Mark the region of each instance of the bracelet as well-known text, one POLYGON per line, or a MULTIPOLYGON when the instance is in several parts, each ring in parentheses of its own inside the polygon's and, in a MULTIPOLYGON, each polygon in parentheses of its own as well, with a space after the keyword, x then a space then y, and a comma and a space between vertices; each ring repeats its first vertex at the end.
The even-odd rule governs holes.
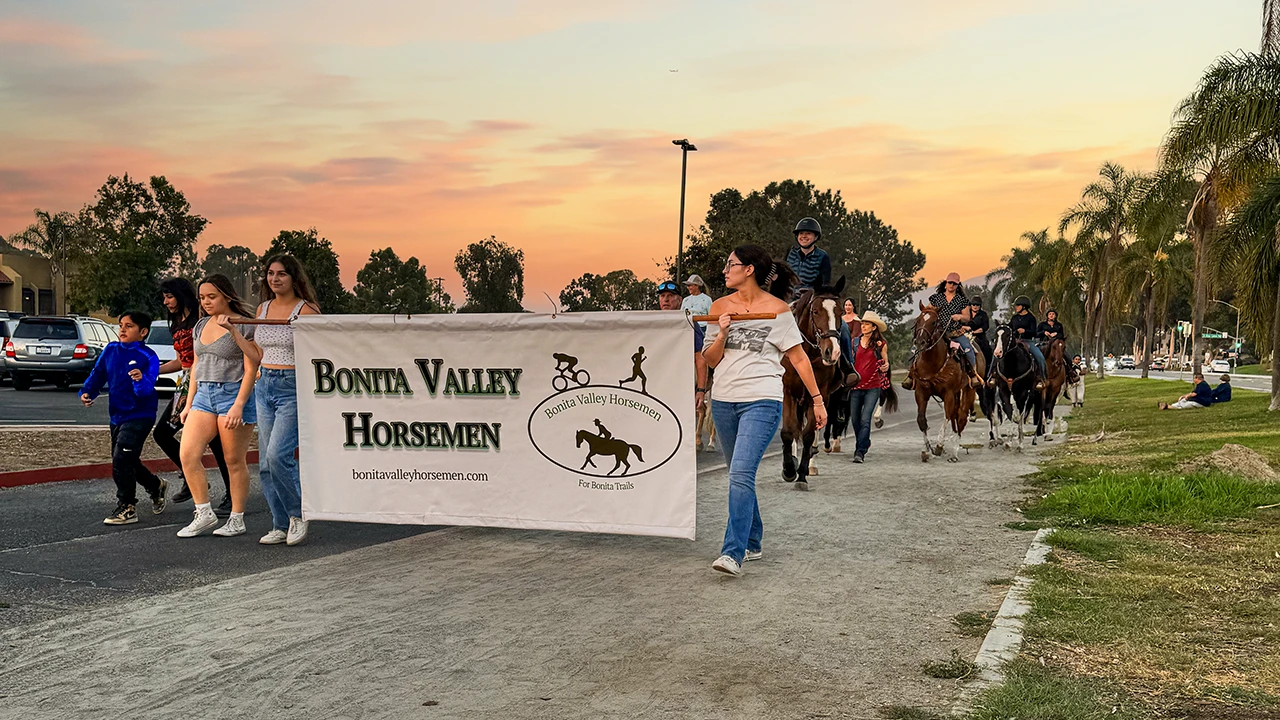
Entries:
POLYGON ((707 389, 699 387, 695 389, 695 393, 705 393, 707 389))

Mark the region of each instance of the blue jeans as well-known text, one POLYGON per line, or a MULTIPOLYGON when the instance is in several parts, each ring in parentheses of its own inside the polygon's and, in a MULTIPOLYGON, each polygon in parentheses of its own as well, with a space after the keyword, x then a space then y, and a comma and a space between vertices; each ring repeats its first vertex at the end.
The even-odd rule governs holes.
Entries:
POLYGON ((881 392, 880 388, 853 390, 850 395, 849 403, 850 407, 850 422, 853 426, 856 439, 855 453, 865 455, 870 447, 870 439, 872 420, 881 392))
POLYGON ((741 565, 747 550, 757 551, 761 549, 763 530, 755 489, 755 478, 763 456, 779 427, 782 411, 782 402, 771 400, 734 403, 712 400, 711 410, 723 454, 729 467, 730 488, 728 520, 721 554, 730 556, 741 565))
POLYGON ((1039 367, 1041 376, 1043 377, 1047 375, 1046 360, 1037 342, 1028 342, 1026 344, 1034 357, 1039 367))
POLYGON ((255 389, 257 406, 259 445, 259 472, 261 485, 272 515, 274 529, 288 531, 290 517, 302 518, 300 482, 298 463, 293 454, 298 447, 298 424, 296 386, 296 374, 294 370, 263 368, 255 389))
POLYGON ((960 335, 952 339, 962 348, 962 349, 966 354, 972 366, 977 368, 975 351, 967 335, 960 335))

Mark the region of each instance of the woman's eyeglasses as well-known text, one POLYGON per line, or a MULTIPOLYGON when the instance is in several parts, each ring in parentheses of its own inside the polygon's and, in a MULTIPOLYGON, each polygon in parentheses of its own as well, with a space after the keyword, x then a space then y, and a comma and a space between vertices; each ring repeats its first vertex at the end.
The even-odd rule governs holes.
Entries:
POLYGON ((735 262, 731 261, 727 262, 723 269, 723 273, 728 273, 732 267, 739 266, 745 267, 747 263, 735 262))

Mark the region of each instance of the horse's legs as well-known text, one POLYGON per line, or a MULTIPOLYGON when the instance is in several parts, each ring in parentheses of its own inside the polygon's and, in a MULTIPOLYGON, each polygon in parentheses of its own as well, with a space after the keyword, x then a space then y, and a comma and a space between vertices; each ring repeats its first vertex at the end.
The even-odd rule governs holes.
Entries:
POLYGON ((592 462, 592 457, 594 457, 595 453, 594 451, 590 451, 586 459, 580 469, 585 469, 588 463, 593 467, 597 467, 593 461, 592 462))
POLYGON ((799 474, 796 481, 796 490, 808 490, 808 476, 815 473, 811 473, 814 454, 816 434, 816 418, 814 422, 803 423, 800 440, 803 447, 798 465, 799 474))
POLYGON ((921 458, 922 462, 928 462, 929 456, 932 452, 932 445, 929 438, 928 431, 929 430, 926 415, 927 405, 929 398, 918 384, 914 390, 918 409, 917 420, 918 427, 922 434, 924 442, 924 448, 921 453, 921 458))

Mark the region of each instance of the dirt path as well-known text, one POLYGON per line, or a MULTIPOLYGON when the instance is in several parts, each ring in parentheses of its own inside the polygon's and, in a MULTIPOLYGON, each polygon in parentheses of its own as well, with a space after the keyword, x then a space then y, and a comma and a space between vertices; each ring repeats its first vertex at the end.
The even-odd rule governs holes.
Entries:
MULTIPOLYGON (((0 429, 0 472, 27 470, 49 467, 111 463, 110 429, 105 426, 58 428, 34 430, 0 429)), ((160 459, 166 457, 152 439, 148 439, 143 449, 143 459, 160 459)), ((256 432, 249 449, 256 449, 256 432)))
POLYGON ((80 613, 0 634, 2 717, 99 718, 127 710, 133 719, 183 716, 338 718, 588 718, 619 717, 728 718, 872 717, 887 704, 946 707, 956 695, 954 683, 923 676, 921 662, 946 658, 953 648, 972 659, 980 640, 958 636, 949 619, 961 611, 995 610, 1004 592, 985 581, 1014 574, 1032 535, 1008 529, 1034 456, 975 450, 958 465, 921 464, 914 422, 901 415, 888 418, 898 425, 876 433, 868 464, 852 465, 848 455, 823 457, 811 493, 796 492, 778 479, 779 459, 768 459, 758 482, 765 525, 765 556, 737 580, 712 575, 725 521, 727 475, 722 469, 700 475, 698 541, 483 529, 457 529, 418 536, 198 588, 124 603, 94 614, 80 613), (175 608, 186 608, 190 624, 175 623, 175 608))

